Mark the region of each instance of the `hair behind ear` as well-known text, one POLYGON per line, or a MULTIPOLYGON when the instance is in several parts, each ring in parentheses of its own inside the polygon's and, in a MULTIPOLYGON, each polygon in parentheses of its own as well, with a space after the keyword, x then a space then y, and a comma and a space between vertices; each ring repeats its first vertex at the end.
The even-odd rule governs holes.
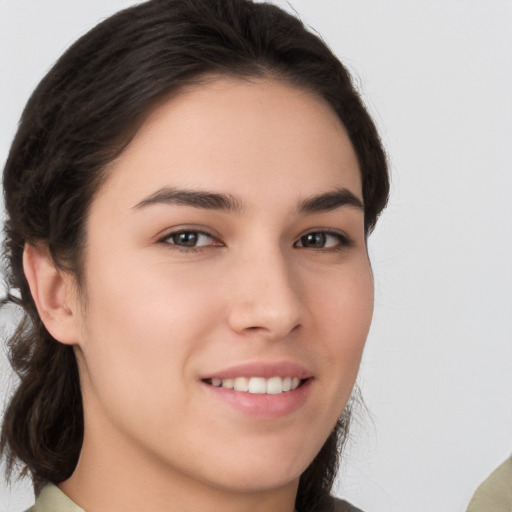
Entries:
MULTIPOLYGON (((36 492, 46 482, 58 483, 68 478, 73 472, 79 457, 83 435, 83 412, 78 370, 73 346, 78 328, 74 310, 78 305, 73 302, 73 277, 58 268, 45 246, 26 243, 23 252, 23 269, 37 314, 25 315, 8 343, 11 363, 20 381, 5 413, 0 440, 0 454, 6 453, 7 474, 11 474, 17 457, 25 466, 22 476, 30 470, 36 492)), ((10 296, 8 301, 18 304, 23 300, 10 296)))
POLYGON ((19 384, 5 412, 0 441, 0 453, 6 453, 7 474, 11 473, 18 458, 25 466, 22 476, 26 474, 29 467, 36 493, 45 482, 58 483, 70 477, 79 458, 83 435, 83 413, 78 371, 73 347, 58 342, 50 335, 41 322, 35 324, 26 316, 10 340, 9 345, 11 362, 20 380, 19 384))

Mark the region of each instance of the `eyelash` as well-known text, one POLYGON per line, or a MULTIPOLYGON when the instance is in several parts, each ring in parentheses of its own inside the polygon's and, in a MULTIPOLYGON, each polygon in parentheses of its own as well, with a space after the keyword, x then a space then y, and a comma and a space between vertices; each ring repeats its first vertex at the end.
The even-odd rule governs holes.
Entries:
POLYGON ((213 246, 222 246, 222 243, 217 240, 213 235, 205 231, 198 230, 194 229, 181 229, 176 231, 169 233, 164 237, 160 241, 173 247, 173 248, 182 252, 198 252, 209 248, 213 246), (177 237, 181 235, 191 235, 191 234, 196 236, 198 240, 202 237, 206 237, 210 238, 214 242, 208 244, 202 245, 188 246, 190 247, 178 245, 175 241, 171 242, 170 240, 177 237))
POLYGON ((337 231, 331 230, 314 230, 304 234, 294 243, 294 247, 302 248, 307 249, 311 249, 316 250, 312 247, 307 247, 296 245, 300 242, 307 237, 311 235, 321 235, 325 237, 333 237, 337 239, 337 244, 331 247, 322 247, 317 249, 330 252, 335 252, 340 251, 352 245, 352 241, 345 233, 337 231))
MULTIPOLYGON (((188 253, 193 252, 199 252, 214 247, 219 247, 224 246, 213 235, 205 231, 190 229, 182 229, 169 233, 159 241, 173 247, 173 249, 188 253), (176 243, 176 237, 181 235, 194 235, 199 241, 201 237, 208 237, 214 242, 202 245, 186 246, 181 246, 176 243), (172 238, 175 241, 171 242, 172 238)), ((323 251, 326 252, 335 252, 340 251, 352 245, 352 242, 348 236, 341 232, 330 230, 323 230, 319 229, 308 232, 300 236, 297 241, 292 246, 298 248, 323 251), (331 247, 323 247, 315 248, 297 244, 301 243, 303 244, 306 238, 312 235, 321 235, 325 237, 333 237, 337 239, 337 243, 331 247)))

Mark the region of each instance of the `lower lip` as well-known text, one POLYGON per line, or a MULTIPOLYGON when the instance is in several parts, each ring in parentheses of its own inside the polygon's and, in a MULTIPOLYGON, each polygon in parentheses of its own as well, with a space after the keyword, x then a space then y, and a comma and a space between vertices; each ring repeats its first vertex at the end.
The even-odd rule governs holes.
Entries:
POLYGON ((312 379, 310 378, 305 381, 296 389, 274 395, 270 394, 255 394, 247 392, 242 392, 211 385, 203 382, 203 386, 218 398, 243 413, 252 416, 256 416, 268 418, 277 418, 289 415, 300 408, 306 401, 311 389, 312 379))

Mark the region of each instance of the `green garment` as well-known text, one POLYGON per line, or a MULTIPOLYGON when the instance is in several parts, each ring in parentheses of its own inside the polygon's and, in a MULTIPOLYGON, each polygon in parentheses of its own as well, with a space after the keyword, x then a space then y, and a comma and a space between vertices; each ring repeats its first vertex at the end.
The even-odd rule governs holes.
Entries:
POLYGON ((49 484, 44 487, 39 494, 34 505, 25 512, 86 512, 74 503, 56 486, 49 484))
MULTIPOLYGON (((73 503, 65 494, 52 484, 47 484, 41 491, 38 496, 34 505, 25 512, 86 512, 82 508, 73 503)), ((344 501, 335 498, 331 498, 316 512, 363 512, 344 501)))
POLYGON ((479 486, 472 499, 466 512, 512 512, 512 456, 500 466, 479 486))

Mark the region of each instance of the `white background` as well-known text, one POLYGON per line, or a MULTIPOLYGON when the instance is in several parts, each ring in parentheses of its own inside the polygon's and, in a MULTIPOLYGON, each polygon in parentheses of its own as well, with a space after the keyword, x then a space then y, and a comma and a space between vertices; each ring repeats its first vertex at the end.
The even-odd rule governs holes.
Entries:
MULTIPOLYGON (((512 0, 292 0, 293 7, 307 24, 315 28, 353 72, 357 84, 380 129, 391 159, 392 193, 390 204, 370 242, 377 291, 375 317, 359 380, 370 412, 360 415, 340 475, 338 492, 368 512, 463 512, 477 484, 512 451, 512 0)), ((0 0, 0 162, 4 162, 21 110, 35 84, 71 42, 105 16, 134 2, 124 0, 0 0)), ((33 502, 29 484, 0 487, 0 512, 20 511, 33 502)), ((0 406, 13 381, 2 353, 0 406)))

